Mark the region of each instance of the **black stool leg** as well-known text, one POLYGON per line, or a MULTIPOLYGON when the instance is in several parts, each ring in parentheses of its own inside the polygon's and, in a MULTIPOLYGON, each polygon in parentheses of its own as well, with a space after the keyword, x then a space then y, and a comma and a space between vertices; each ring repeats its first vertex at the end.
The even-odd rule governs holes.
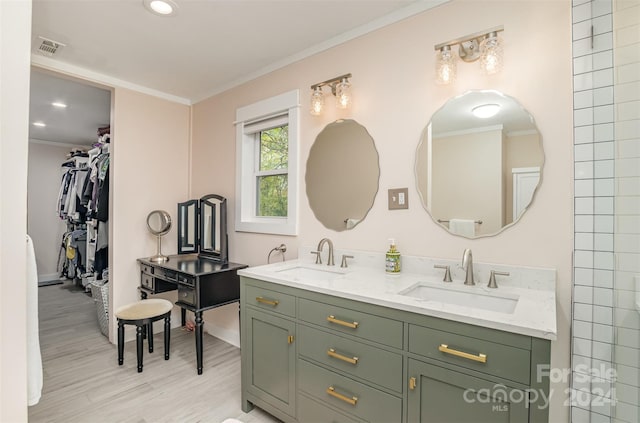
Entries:
POLYGON ((165 355, 165 360, 169 360, 170 354, 170 321, 171 319, 170 315, 170 311, 166 316, 164 320, 164 333, 165 355))
POLYGON ((143 364, 143 339, 142 335, 143 331, 143 326, 145 325, 137 325, 136 330, 137 357, 137 368, 138 372, 142 372, 143 364))
POLYGON ((152 322, 145 325, 148 339, 148 347, 149 353, 153 353, 154 348, 153 341, 153 324, 152 322))
POLYGON ((118 353, 118 364, 123 366, 124 339, 124 325, 122 321, 118 320, 118 353))

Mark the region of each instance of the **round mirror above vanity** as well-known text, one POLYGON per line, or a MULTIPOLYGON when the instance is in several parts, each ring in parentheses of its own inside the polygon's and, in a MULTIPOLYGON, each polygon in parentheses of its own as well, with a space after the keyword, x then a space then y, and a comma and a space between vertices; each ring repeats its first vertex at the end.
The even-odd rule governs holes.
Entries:
POLYGON ((337 231, 352 229, 364 219, 372 206, 377 193, 380 173, 379 158, 373 139, 364 126, 352 119, 341 119, 326 126, 318 135, 310 151, 305 175, 307 198, 316 218, 327 228, 337 231))
POLYGON ((417 149, 415 167, 416 183, 424 207, 436 222, 451 233, 471 238, 494 235, 516 222, 520 218, 532 201, 540 181, 544 158, 541 135, 536 126, 533 116, 514 98, 494 90, 470 91, 449 100, 436 112, 423 132, 417 149))

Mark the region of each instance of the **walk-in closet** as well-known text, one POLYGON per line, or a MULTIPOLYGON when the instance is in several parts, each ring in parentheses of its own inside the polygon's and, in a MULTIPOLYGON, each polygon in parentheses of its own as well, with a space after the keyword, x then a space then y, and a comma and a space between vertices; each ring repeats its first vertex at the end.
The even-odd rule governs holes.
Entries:
MULTIPOLYGON (((67 296, 71 304, 79 294, 96 298, 96 318, 79 324, 89 324, 107 336, 109 253, 109 185, 113 139, 111 128, 111 90, 63 75, 33 67, 31 74, 27 224, 28 233, 33 242, 39 287, 54 285, 67 296)), ((46 299, 40 298, 40 304, 46 304, 46 299)))

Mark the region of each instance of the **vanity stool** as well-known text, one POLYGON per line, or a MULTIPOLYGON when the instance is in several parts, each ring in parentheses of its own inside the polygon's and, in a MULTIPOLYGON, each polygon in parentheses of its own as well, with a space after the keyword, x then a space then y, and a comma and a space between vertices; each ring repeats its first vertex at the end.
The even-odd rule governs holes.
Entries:
POLYGON ((170 334, 170 316, 173 305, 170 301, 163 299, 146 299, 119 307, 115 313, 118 323, 118 364, 123 365, 124 343, 124 325, 129 324, 136 325, 137 368, 138 372, 142 372, 143 364, 143 332, 146 330, 149 346, 149 352, 153 353, 153 333, 152 326, 153 322, 164 319, 164 336, 165 360, 169 360, 170 334))

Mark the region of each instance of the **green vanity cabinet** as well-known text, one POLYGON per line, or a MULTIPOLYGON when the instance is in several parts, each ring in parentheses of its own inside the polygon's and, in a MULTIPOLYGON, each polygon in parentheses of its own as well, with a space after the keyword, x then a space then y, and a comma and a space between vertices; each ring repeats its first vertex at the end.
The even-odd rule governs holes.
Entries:
POLYGON ((550 359, 550 341, 410 312, 241 276, 242 405, 245 412, 257 405, 285 422, 300 423, 340 422, 345 423, 365 422, 404 423, 424 422, 451 423, 469 422, 548 423, 548 408, 541 406, 550 389, 547 371, 550 359))
POLYGON ((521 400, 527 396, 525 391, 512 388, 442 367, 409 358, 408 368, 409 378, 408 409, 408 423, 507 423, 528 422, 528 410, 526 402, 521 400))
MULTIPOLYGON (((247 401, 260 405, 266 410, 284 420, 292 419, 295 415, 296 399, 296 383, 295 349, 296 327, 295 321, 285 318, 273 311, 264 311, 251 305, 248 300, 242 307, 242 315, 243 325, 241 329, 242 359, 243 410, 247 411, 251 408, 247 401)), ((266 300, 274 303, 280 303, 277 296, 272 295, 266 300)), ((268 307, 270 303, 259 303, 268 307)))

